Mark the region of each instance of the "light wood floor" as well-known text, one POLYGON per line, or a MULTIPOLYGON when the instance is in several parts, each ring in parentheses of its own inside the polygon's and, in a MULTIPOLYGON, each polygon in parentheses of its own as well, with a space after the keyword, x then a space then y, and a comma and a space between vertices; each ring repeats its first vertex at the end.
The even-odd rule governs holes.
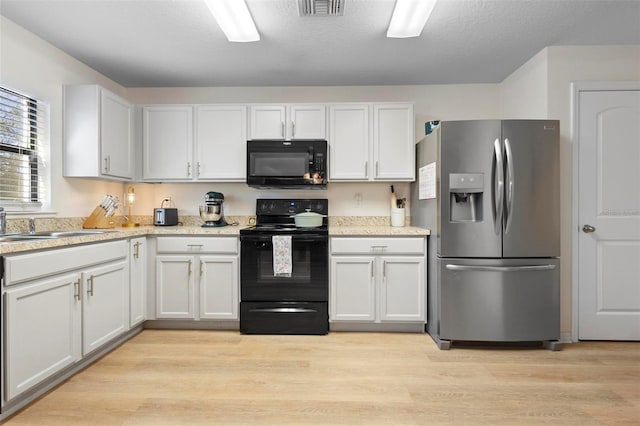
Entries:
POLYGON ((6 421, 5 425, 191 425, 320 424, 333 425, 528 424, 581 425, 604 424, 640 424, 640 344, 595 342, 566 345, 562 351, 553 352, 542 349, 505 349, 457 348, 441 352, 426 334, 331 333, 327 336, 251 336, 225 331, 188 331, 147 330, 6 421))

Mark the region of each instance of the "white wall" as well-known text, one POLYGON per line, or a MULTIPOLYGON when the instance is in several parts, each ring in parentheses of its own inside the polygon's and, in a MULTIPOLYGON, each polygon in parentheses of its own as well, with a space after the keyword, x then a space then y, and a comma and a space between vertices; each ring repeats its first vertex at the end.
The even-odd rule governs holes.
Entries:
POLYGON ((640 81, 640 45, 632 46, 582 46, 548 47, 548 110, 549 118, 559 119, 561 143, 560 157, 561 163, 561 227, 562 231, 561 242, 561 299, 562 307, 561 328, 562 332, 571 332, 571 311, 572 291, 571 287, 572 229, 572 153, 574 141, 572 134, 572 117, 571 106, 572 100, 571 83, 578 81, 640 81))
POLYGON ((50 210, 56 211, 61 216, 84 216, 89 214, 105 193, 117 195, 122 194, 122 184, 80 179, 66 179, 62 177, 62 86, 68 84, 98 83, 119 94, 124 94, 124 88, 120 86, 9 20, 0 16, 0 83, 4 86, 29 95, 50 104, 50 133, 51 153, 50 162, 52 193, 50 210))
POLYGON ((502 117, 506 119, 548 119, 548 50, 545 48, 520 67, 503 81, 500 85, 500 94, 502 109, 502 117))

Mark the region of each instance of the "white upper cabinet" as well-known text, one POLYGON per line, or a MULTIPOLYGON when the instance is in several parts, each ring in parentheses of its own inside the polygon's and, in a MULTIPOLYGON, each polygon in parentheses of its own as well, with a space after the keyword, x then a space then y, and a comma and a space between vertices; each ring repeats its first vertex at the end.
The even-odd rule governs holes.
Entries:
POLYGON ((330 148, 329 163, 329 179, 336 181, 413 181, 415 174, 414 168, 415 148, 413 103, 375 103, 373 104, 334 104, 329 106, 329 144, 330 148))
POLYGON ((81 85, 77 86, 65 86, 64 91, 64 177, 97 177, 120 180, 130 180, 134 177, 133 144, 133 106, 126 100, 97 85, 81 85))
POLYGON ((290 105, 250 105, 249 110, 249 138, 253 140, 270 139, 290 140, 315 139, 326 139, 326 106, 322 104, 292 104, 290 105))
POLYGON ((330 132, 329 137, 329 179, 334 180, 367 180, 369 176, 370 138, 370 109, 368 104, 336 104, 329 107, 330 132))
POLYGON ((143 180, 191 180, 194 174, 193 159, 193 107, 180 105, 169 105, 165 106, 143 106, 143 180))
POLYGON ((374 163, 373 180, 407 180, 411 181, 415 179, 415 153, 413 104, 377 104, 373 106, 374 117, 373 144, 374 163))
POLYGON ((246 150, 247 108, 243 105, 204 105, 196 107, 196 133, 195 142, 196 160, 195 177, 200 180, 241 181, 246 180, 246 150))

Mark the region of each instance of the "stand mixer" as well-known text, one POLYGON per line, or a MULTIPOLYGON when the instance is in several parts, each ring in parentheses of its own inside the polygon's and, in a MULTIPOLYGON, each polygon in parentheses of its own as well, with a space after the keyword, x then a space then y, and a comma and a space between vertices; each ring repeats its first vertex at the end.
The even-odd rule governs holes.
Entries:
POLYGON ((199 211, 201 219, 205 222, 202 226, 204 228, 228 226, 228 224, 224 217, 223 210, 224 196, 222 193, 210 191, 205 194, 205 206, 199 206, 199 211))

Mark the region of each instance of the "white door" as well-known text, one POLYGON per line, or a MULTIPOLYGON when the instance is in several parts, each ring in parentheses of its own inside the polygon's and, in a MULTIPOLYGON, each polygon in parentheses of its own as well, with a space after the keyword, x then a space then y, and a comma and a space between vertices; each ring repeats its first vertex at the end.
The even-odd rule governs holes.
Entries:
POLYGON ((415 175, 415 159, 414 120, 413 104, 375 104, 374 111, 373 144, 374 161, 373 178, 379 180, 413 180, 415 175))
POLYGON ((374 257, 342 256, 331 256, 330 304, 330 320, 335 321, 376 321, 376 302, 374 257))
POLYGON ((73 273, 44 279, 30 284, 10 288, 6 293, 6 327, 5 331, 6 369, 6 397, 11 399, 75 362, 81 358, 80 331, 81 327, 80 318, 81 307, 80 294, 80 274, 73 273))
POLYGON ((640 90, 615 91, 581 91, 579 95, 579 155, 579 166, 578 257, 578 295, 579 305, 578 338, 600 340, 640 340, 640 90))
POLYGON ((285 139, 286 134, 285 129, 285 124, 286 118, 285 113, 286 109, 284 105, 255 105, 250 107, 249 138, 253 140, 272 139, 285 139))
POLYGON ((131 328, 145 320, 146 294, 146 275, 147 261, 146 238, 143 237, 130 240, 130 312, 129 319, 131 328))
POLYGON ((150 106, 143 108, 143 178, 150 180, 167 180, 172 179, 191 180, 194 175, 192 161, 193 129, 193 108, 189 106, 150 106))
POLYGON ((379 257, 382 270, 381 274, 380 297, 380 320, 385 321, 424 321, 424 293, 426 284, 425 273, 425 263, 424 256, 419 257, 379 257))
POLYGON ((326 139, 326 105, 290 105, 288 113, 289 121, 287 130, 289 139, 326 139))
POLYGON ((238 288, 239 284, 238 275, 238 256, 200 256, 199 263, 200 283, 200 318, 215 319, 238 319, 238 288))
POLYGON ((83 279, 82 327, 83 345, 83 356, 101 346, 129 329, 129 261, 125 260, 89 269, 82 273, 83 279))
POLYGON ((123 99, 105 90, 102 90, 101 101, 101 145, 104 174, 129 179, 133 177, 133 109, 131 105, 123 99))
POLYGON ((186 256, 176 255, 174 256, 157 256, 156 261, 156 306, 157 318, 184 318, 195 319, 195 280, 194 276, 195 260, 194 256, 186 256))
POLYGON ((365 104, 358 104, 348 105, 341 104, 329 106, 329 176, 330 180, 367 180, 370 175, 370 160, 369 156, 370 134, 369 106, 365 104))
POLYGON ((247 111, 245 106, 239 105, 212 105, 210 106, 199 106, 196 110, 196 156, 197 160, 195 174, 198 179, 208 179, 238 181, 244 181, 246 177, 246 119, 247 111))

